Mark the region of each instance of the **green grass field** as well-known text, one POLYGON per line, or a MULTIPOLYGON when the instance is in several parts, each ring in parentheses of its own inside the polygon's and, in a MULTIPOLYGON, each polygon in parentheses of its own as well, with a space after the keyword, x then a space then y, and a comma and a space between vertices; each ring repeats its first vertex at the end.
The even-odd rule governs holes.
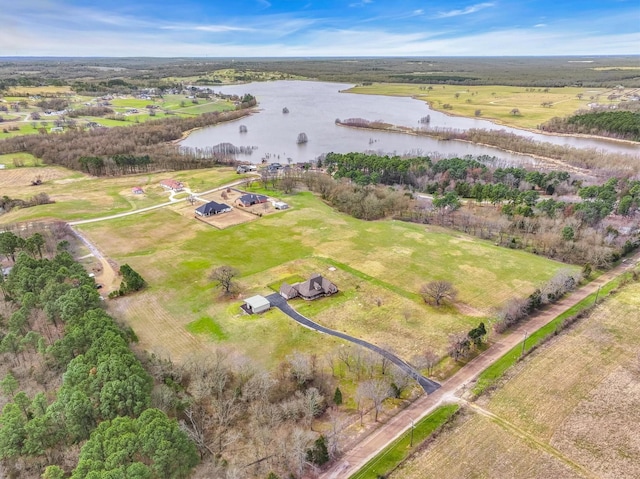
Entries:
POLYGON ((571 87, 559 88, 531 88, 507 86, 474 86, 428 85, 428 75, 424 75, 425 85, 395 84, 376 84, 365 86, 358 86, 347 91, 355 93, 397 96, 410 96, 429 103, 433 109, 454 115, 474 117, 477 109, 481 111, 480 118, 493 120, 506 125, 524 128, 536 128, 541 124, 556 116, 563 117, 569 115, 593 102, 610 103, 607 97, 611 91, 603 88, 597 89, 571 87), (521 113, 515 116, 511 113, 515 107, 521 113), (550 107, 542 106, 542 103, 551 103, 550 107), (451 109, 444 109, 445 104, 451 105, 451 109))
POLYGON ((439 428, 448 421, 458 411, 459 406, 454 404, 440 407, 414 425, 413 431, 409 430, 393 443, 384 449, 372 459, 361 469, 355 474, 350 477, 350 479, 378 479, 385 476, 397 466, 439 428))
MULTIPOLYGON (((286 355, 296 343, 270 329, 257 333, 261 339, 254 344, 247 340, 246 324, 264 323, 263 317, 243 319, 238 328, 239 300, 222 300, 207 277, 212 268, 221 265, 231 265, 241 272, 240 282, 243 295, 269 294, 276 283, 292 276, 307 278, 313 271, 325 274, 339 286, 341 294, 315 302, 294 301, 294 308, 330 327, 347 332, 379 344, 392 346, 400 355, 409 357, 430 346, 444 354, 448 333, 470 329, 491 312, 492 308, 515 294, 527 294, 565 265, 519 251, 498 248, 490 243, 436 228, 394 221, 364 222, 337 212, 308 192, 286 197, 293 209, 221 230, 217 230, 169 208, 100 223, 82 225, 83 229, 104 252, 117 261, 129 263, 146 278, 151 288, 141 296, 165 309, 167 317, 184 326, 203 317, 212 317, 227 336, 227 342, 264 359, 277 350, 286 355), (420 285, 433 279, 448 279, 460 290, 459 299, 465 305, 463 314, 455 307, 434 308, 425 304, 417 295, 420 285)), ((138 321, 149 325, 136 333, 148 344, 154 343, 154 313, 150 309, 146 321, 142 312, 138 321)), ((174 175, 192 187, 196 180, 188 178, 189 171, 174 175)), ((177 345, 176 355, 183 354, 177 345)))

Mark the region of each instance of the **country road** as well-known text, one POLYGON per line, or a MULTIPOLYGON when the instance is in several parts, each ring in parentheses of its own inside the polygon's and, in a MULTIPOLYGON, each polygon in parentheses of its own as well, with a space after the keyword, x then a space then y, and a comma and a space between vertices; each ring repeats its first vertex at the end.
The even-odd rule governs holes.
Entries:
POLYGON ((466 388, 483 371, 511 349, 522 342, 525 334, 539 329, 617 276, 634 267, 640 260, 639 252, 608 272, 538 313, 503 337, 482 354, 475 358, 442 384, 440 388, 430 395, 423 395, 404 410, 392 418, 386 423, 360 440, 356 446, 347 452, 326 471, 318 477, 322 479, 346 479, 352 476, 385 447, 409 429, 413 421, 417 421, 430 413, 439 406, 454 401, 455 393, 462 388, 466 388))
MULTIPOLYGON (((72 221, 67 224, 73 226, 91 223, 120 218, 145 212, 150 211, 172 205, 184 200, 174 198, 175 192, 172 191, 170 197, 170 201, 147 207, 131 211, 97 218, 82 220, 72 221)), ((194 193, 187 188, 180 192, 179 193, 185 192, 193 196, 198 200, 200 200, 199 196, 222 190, 227 188, 241 185, 247 182, 249 180, 243 177, 243 179, 199 193, 194 193)))

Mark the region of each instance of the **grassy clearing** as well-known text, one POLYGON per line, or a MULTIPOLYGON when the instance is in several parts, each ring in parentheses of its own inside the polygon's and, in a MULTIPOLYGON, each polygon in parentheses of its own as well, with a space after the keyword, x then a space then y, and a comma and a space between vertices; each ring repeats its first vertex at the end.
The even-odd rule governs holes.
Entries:
MULTIPOLYGON (((160 179, 172 177, 184 182, 195 191, 204 191, 236 180, 237 176, 232 168, 218 168, 165 173, 144 174, 110 178, 95 178, 63 168, 50 166, 32 167, 10 168, 0 171, 0 185, 2 193, 14 198, 24 198, 39 193, 46 193, 56 203, 20 210, 16 210, 0 217, 0 224, 45 218, 54 218, 68 221, 95 218, 136 210, 168 201, 170 195, 159 185, 160 179), (33 189, 24 190, 37 175, 42 178, 43 184, 33 189), (145 194, 139 195, 133 194, 132 189, 135 185, 143 188, 145 194)), ((17 155, 2 155, 7 158, 6 164, 13 166, 12 159, 17 155)), ((33 157, 25 157, 25 165, 34 162, 33 157)))
POLYGON ((489 119, 511 126, 525 128, 536 128, 541 124, 556 116, 567 116, 582 108, 587 108, 588 102, 611 103, 607 98, 611 91, 603 88, 597 89, 567 87, 563 88, 531 88, 508 86, 476 86, 428 85, 428 75, 424 76, 425 85, 393 84, 375 84, 368 86, 358 86, 348 91, 353 93, 374 94, 394 96, 410 96, 428 102, 433 109, 455 115, 474 117, 477 109, 481 111, 480 118, 489 119), (515 108, 519 109, 520 115, 514 115, 510 112, 515 108), (543 107, 542 103, 551 102, 552 107, 543 107), (444 109, 445 104, 451 105, 451 109, 444 109), (577 95, 582 95, 581 100, 577 95))
POLYGON ((202 334, 207 335, 210 339, 218 341, 227 339, 228 335, 223 331, 219 324, 215 323, 215 319, 205 316, 186 325, 186 329, 193 334, 202 334))
MULTIPOLYGON (((293 304, 300 312, 332 328, 349 332, 381 345, 390 345, 400 354, 409 358, 429 346, 444 353, 448 333, 468 329, 478 324, 479 318, 462 315, 454 308, 432 308, 415 295, 421 283, 437 278, 450 279, 460 290, 461 300, 484 312, 513 295, 530 291, 564 265, 518 251, 500 249, 486 242, 428 227, 393 221, 364 222, 336 212, 311 194, 303 193, 285 198, 293 206, 290 210, 222 230, 213 229, 180 212, 183 205, 104 222, 84 225, 82 229, 113 259, 131 264, 152 285, 146 294, 167 310, 167 318, 177 317, 183 326, 204 316, 212 317, 228 336, 226 342, 267 361, 276 350, 281 358, 297 346, 289 329, 285 334, 275 328, 258 326, 247 329, 248 325, 264 325, 264 318, 237 319, 239 301, 222 300, 207 277, 213 267, 229 264, 239 270, 243 295, 268 294, 287 277, 306 278, 312 273, 320 272, 338 284, 341 294, 310 303, 300 301, 293 304), (258 340, 249 342, 249 330, 258 335, 258 340)), ((153 331, 160 327, 152 313, 140 312, 139 323, 149 328, 147 342, 154 343, 153 331)), ((313 349, 313 341, 302 341, 313 349)), ((316 347, 325 342, 315 338, 316 347)), ((147 334, 137 329, 139 337, 147 334)), ((186 183, 194 187, 193 178, 186 183)))
POLYGON ((4 164, 6 169, 21 168, 25 167, 42 166, 42 162, 31 154, 29 153, 19 152, 21 153, 16 153, 0 155, 0 164, 4 164), (16 162, 21 163, 23 166, 15 166, 16 162))
POLYGON ((285 282, 291 285, 292 284, 305 281, 306 280, 302 276, 295 274, 297 275, 291 275, 268 284, 268 288, 278 293, 281 285, 285 282))
POLYGON ((544 326, 528 336, 524 345, 524 352, 522 345, 514 347, 484 371, 480 375, 473 390, 474 395, 480 395, 502 377, 509 368, 516 364, 523 354, 528 352, 553 335, 557 333, 563 321, 579 313, 594 304, 596 300, 596 296, 602 298, 619 285, 621 278, 617 278, 602 286, 599 291, 588 296, 544 326))
POLYGON ((440 437, 433 446, 400 471, 397 477, 412 478, 437 476, 443 479, 465 477, 523 477, 536 478, 559 477, 597 477, 605 479, 640 477, 640 437, 637 433, 637 426, 640 422, 640 393, 637 359, 640 330, 638 315, 640 308, 640 283, 632 283, 623 287, 596 308, 589 317, 582 320, 523 361, 508 379, 483 406, 500 419, 475 415, 467 422, 440 437))
POLYGON ((350 479, 376 479, 384 477, 406 459, 420 444, 434 433, 439 428, 451 419, 454 414, 459 410, 459 405, 447 405, 438 408, 430 414, 418 422, 413 429, 408 431, 372 459, 361 469, 355 474, 350 477, 350 479))

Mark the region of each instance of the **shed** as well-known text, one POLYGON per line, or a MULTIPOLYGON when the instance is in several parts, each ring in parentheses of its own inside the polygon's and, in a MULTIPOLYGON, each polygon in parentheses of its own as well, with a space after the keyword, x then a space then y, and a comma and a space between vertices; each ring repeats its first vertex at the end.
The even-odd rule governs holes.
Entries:
POLYGON ((281 201, 277 201, 273 202, 274 209, 281 210, 288 209, 289 207, 290 206, 286 203, 281 201))
POLYGON ((268 299, 260 295, 256 295, 246 299, 242 308, 244 310, 250 314, 258 314, 266 311, 270 309, 271 305, 268 299))

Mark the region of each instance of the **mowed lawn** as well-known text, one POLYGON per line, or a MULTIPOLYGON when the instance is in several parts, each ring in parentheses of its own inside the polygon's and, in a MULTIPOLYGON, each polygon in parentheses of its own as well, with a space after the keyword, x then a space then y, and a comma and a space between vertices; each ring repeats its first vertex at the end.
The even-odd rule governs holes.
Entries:
MULTIPOLYGON (((167 208, 113 220, 83 225, 81 229, 108 255, 120 263, 126 262, 143 275, 151 287, 139 296, 141 303, 152 302, 170 313, 167 320, 185 327, 203 317, 213 318, 222 343, 232 343, 248 350, 246 325, 263 319, 238 317, 240 300, 222 300, 208 277, 210 270, 222 264, 239 269, 243 296, 272 293, 268 286, 293 275, 306 277, 313 272, 325 274, 339 286, 341 294, 313 303, 293 302, 300 312, 333 328, 346 331, 381 345, 390 345, 404 356, 410 356, 424 347, 432 347, 444 354, 448 333, 468 330, 488 315, 493 308, 515 295, 526 295, 565 265, 522 252, 500 248, 489 243, 428 226, 392 221, 364 222, 337 212, 308 192, 285 198, 294 208, 220 231, 167 208), (457 307, 434 308, 423 303, 417 293, 421 284, 436 279, 449 280, 458 288, 461 314, 457 307)), ((267 328, 257 341, 254 355, 266 357, 275 351, 288 352, 292 343, 275 329, 267 328)), ((152 327, 147 331, 144 326, 136 330, 147 344, 153 343, 159 321, 149 312, 147 321, 152 327)), ((216 340, 209 334, 202 334, 200 340, 216 340)), ((137 321, 144 323, 142 306, 137 321)))
POLYGON ((614 91, 606 88, 565 87, 561 88, 535 88, 508 86, 478 86, 428 85, 428 75, 424 75, 425 84, 377 84, 355 87, 348 91, 352 93, 373 94, 396 96, 410 96, 428 102, 433 109, 455 115, 474 117, 477 109, 481 111, 479 118, 495 120, 501 123, 515 127, 534 128, 554 117, 565 117, 580 109, 586 109, 589 103, 612 103, 606 98, 614 91), (520 111, 518 115, 511 114, 514 107, 520 111), (446 104, 451 105, 450 109, 443 108, 446 104), (542 106, 543 102, 551 106, 542 106))
POLYGON ((481 401, 481 405, 499 417, 499 421, 477 415, 460 427, 450 431, 393 477, 410 479, 428 477, 450 478, 469 477, 520 477, 537 478, 560 477, 596 477, 606 479, 640 478, 640 369, 638 361, 640 338, 640 283, 629 285, 596 309, 592 316, 582 321, 526 360, 487 401, 481 401), (514 427, 503 427, 502 420, 514 427))
POLYGON ((205 191, 239 179, 233 168, 215 168, 177 172, 131 175, 120 177, 97 178, 56 166, 28 166, 17 168, 13 167, 13 157, 20 158, 28 165, 32 165, 32 157, 12 155, 4 155, 8 169, 0 170, 0 187, 3 195, 26 200, 39 193, 46 193, 54 203, 28 208, 14 210, 7 214, 0 216, 0 224, 47 218, 69 221, 94 218, 132 211, 169 201, 169 193, 158 184, 164 178, 174 178, 183 182, 195 192, 205 191), (32 181, 40 177, 44 184, 35 187, 30 186, 32 181), (143 188, 144 194, 134 194, 131 189, 138 186, 143 188))

